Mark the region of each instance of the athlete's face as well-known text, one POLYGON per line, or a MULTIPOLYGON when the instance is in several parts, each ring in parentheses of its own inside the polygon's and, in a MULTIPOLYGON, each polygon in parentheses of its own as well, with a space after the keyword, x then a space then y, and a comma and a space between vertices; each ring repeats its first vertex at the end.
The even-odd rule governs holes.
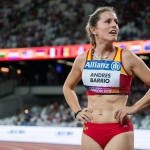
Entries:
POLYGON ((97 26, 93 28, 95 29, 93 30, 99 41, 100 42, 106 41, 110 41, 113 42, 117 40, 118 33, 119 31, 118 24, 118 20, 116 14, 110 11, 106 11, 100 14, 100 19, 97 23, 97 26))

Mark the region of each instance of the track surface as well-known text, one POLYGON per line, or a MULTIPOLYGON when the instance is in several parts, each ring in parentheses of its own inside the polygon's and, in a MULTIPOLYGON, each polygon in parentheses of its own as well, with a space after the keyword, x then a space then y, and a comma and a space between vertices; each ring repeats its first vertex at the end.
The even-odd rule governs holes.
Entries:
POLYGON ((33 143, 17 142, 6 142, 0 141, 0 150, 82 150, 81 147, 82 146, 69 145, 53 144, 33 143))
POLYGON ((0 145, 0 150, 81 150, 81 146, 67 145, 63 145, 49 144, 33 143, 16 142, 2 142, 1 140, 0 145))

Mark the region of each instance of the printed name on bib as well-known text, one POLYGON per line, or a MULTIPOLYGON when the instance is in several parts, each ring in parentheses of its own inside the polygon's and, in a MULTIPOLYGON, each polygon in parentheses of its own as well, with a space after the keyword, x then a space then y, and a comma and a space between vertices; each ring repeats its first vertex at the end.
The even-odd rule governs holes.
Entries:
POLYGON ((90 77, 99 77, 110 78, 111 76, 111 74, 109 73, 91 73, 90 77))
POLYGON ((111 74, 109 73, 91 73, 90 78, 90 82, 103 83, 109 83, 110 81, 110 79, 107 79, 111 77, 111 74))

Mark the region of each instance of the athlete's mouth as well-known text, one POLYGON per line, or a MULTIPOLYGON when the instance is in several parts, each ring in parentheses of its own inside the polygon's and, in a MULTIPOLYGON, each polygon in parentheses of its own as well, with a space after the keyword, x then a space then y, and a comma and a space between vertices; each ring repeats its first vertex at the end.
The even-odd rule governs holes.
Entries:
POLYGON ((116 35, 117 33, 117 31, 116 30, 112 30, 108 33, 111 34, 116 35))

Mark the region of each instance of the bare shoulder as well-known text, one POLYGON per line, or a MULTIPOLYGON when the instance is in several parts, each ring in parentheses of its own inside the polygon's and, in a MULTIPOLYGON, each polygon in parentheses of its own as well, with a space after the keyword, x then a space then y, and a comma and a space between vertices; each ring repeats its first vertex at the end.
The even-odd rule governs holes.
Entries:
POLYGON ((83 53, 78 55, 75 60, 74 62, 74 66, 76 66, 80 68, 82 70, 84 66, 86 59, 87 55, 87 51, 83 52, 83 53))
POLYGON ((77 56, 75 60, 78 61, 84 61, 86 59, 87 53, 89 51, 86 51, 82 53, 77 56))
POLYGON ((82 70, 83 70, 86 59, 86 56, 87 52, 85 52, 77 56, 74 62, 71 70, 66 80, 64 85, 66 85, 70 87, 71 89, 75 89, 74 88, 81 79, 82 77, 82 70))
POLYGON ((132 58, 137 56, 132 52, 129 50, 124 49, 122 52, 123 56, 123 57, 128 58, 132 58))
POLYGON ((134 65, 136 61, 139 61, 140 59, 137 55, 132 52, 132 51, 124 49, 122 52, 122 57, 124 62, 126 63, 130 63, 130 65, 134 65))
POLYGON ((132 52, 128 50, 123 50, 123 54, 122 56, 125 68, 127 68, 126 70, 131 74, 133 73, 134 74, 145 83, 145 84, 150 85, 150 81, 149 78, 150 74, 150 70, 143 60, 135 54, 132 52))

